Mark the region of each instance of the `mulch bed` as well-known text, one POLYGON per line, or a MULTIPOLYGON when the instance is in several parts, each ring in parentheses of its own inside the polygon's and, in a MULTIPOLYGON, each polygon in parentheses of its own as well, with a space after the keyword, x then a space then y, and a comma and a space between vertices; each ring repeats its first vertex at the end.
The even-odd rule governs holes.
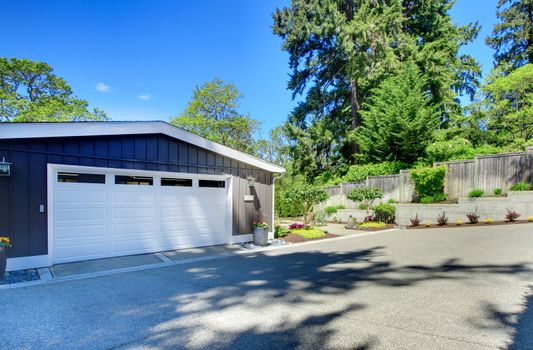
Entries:
POLYGON ((287 236, 280 238, 287 242, 292 243, 300 243, 309 241, 313 241, 327 239, 331 238, 338 237, 338 235, 328 233, 324 236, 320 238, 310 239, 306 239, 302 236, 290 233, 288 233, 287 236))
POLYGON ((527 220, 516 220, 515 222, 499 221, 495 221, 493 222, 494 223, 488 224, 482 221, 476 224, 471 224, 467 222, 466 222, 462 225, 456 225, 455 222, 450 222, 446 225, 440 226, 433 224, 432 225, 428 227, 422 224, 419 225, 421 226, 414 227, 410 226, 410 225, 405 227, 408 229, 417 229, 440 228, 463 227, 487 226, 507 225, 518 224, 520 224, 531 223, 527 220))

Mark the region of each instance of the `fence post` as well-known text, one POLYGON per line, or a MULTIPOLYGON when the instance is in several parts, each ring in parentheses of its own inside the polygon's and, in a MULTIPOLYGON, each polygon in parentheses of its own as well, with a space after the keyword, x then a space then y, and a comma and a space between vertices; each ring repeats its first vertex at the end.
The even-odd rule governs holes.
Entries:
POLYGON ((341 205, 345 206, 345 199, 344 192, 343 183, 340 183, 339 186, 339 194, 341 201, 341 205))
POLYGON ((533 146, 527 146, 525 150, 525 166, 524 177, 524 181, 533 185, 533 146))
POLYGON ((399 202, 409 202, 405 199, 409 196, 408 192, 409 192, 407 188, 408 182, 408 178, 409 174, 408 170, 400 170, 399 175, 399 202))
POLYGON ((478 188, 477 176, 478 174, 479 159, 478 156, 475 156, 473 162, 473 167, 472 172, 473 172, 471 188, 472 189, 478 188))

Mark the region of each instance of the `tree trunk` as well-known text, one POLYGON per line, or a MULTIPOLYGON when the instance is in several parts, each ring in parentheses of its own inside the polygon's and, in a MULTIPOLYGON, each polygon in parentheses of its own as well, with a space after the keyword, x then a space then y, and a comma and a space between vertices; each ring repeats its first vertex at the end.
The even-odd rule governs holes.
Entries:
MULTIPOLYGON (((357 84, 354 78, 350 81, 351 91, 351 129, 353 130, 359 126, 359 104, 357 94, 357 84)), ((359 152, 359 147, 357 143, 353 141, 352 150, 353 154, 358 154, 359 152)))

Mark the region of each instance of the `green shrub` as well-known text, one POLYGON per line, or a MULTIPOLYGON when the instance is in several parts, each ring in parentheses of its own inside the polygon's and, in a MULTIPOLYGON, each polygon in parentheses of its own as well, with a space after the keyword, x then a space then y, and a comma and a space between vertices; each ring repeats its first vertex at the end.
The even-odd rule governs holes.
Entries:
POLYGON ((468 195, 468 197, 473 198, 482 197, 484 195, 484 191, 481 189, 476 188, 476 189, 471 190, 468 195))
POLYGON ((418 195, 421 199, 425 197, 433 197, 435 200, 445 198, 444 191, 444 183, 446 172, 446 166, 439 166, 437 167, 429 167, 419 168, 411 171, 411 177, 415 185, 415 190, 418 195))
POLYGON ((290 231, 286 228, 281 226, 276 226, 275 229, 275 234, 274 232, 275 238, 285 237, 289 232, 290 231))
POLYGON ((438 194, 434 196, 428 196, 420 198, 420 203, 427 204, 441 202, 446 200, 447 198, 445 194, 438 194))
POLYGON ((373 202, 377 199, 383 198, 383 193, 380 189, 372 187, 362 187, 360 188, 356 188, 352 190, 347 194, 347 198, 353 201, 357 202, 361 202, 367 205, 367 209, 372 207, 373 202))
POLYGON ((298 217, 303 215, 303 211, 299 206, 292 202, 288 200, 285 196, 285 190, 276 190, 275 197, 275 210, 277 216, 286 218, 289 217, 298 217))
POLYGON ((435 194, 433 197, 434 202, 441 202, 446 200, 447 198, 447 196, 443 193, 438 193, 440 194, 435 194))
POLYGON ((324 209, 324 211, 325 213, 330 215, 335 213, 338 211, 336 210, 345 209, 345 206, 343 205, 338 205, 336 206, 329 206, 324 209))
POLYGON ((429 204, 434 202, 434 198, 431 196, 428 196, 420 198, 420 202, 424 204, 429 204))
POLYGON ((337 207, 335 206, 329 206, 324 209, 325 213, 331 215, 329 214, 333 214, 337 212, 337 207))
POLYGON ((503 193, 502 189, 500 188, 495 188, 493 192, 495 196, 501 196, 503 193))
POLYGON ((404 163, 397 161, 386 161, 379 163, 374 164, 354 165, 350 166, 348 171, 342 178, 342 182, 355 182, 364 181, 369 176, 385 175, 396 174, 402 169, 406 169, 408 167, 404 163))
POLYGON ((489 145, 483 145, 475 148, 470 141, 460 137, 454 137, 453 139, 447 140, 437 141, 429 145, 426 149, 426 158, 429 163, 440 162, 450 160, 472 159, 477 155, 481 155, 496 154, 501 152, 501 149, 495 146, 489 145))
POLYGON ((391 224, 395 223, 395 218, 396 208, 394 205, 386 203, 382 203, 382 204, 377 205, 373 208, 374 212, 374 215, 377 221, 378 221, 391 224))
POLYGON ((510 187, 511 192, 512 191, 529 191, 533 188, 532 187, 529 183, 523 182, 519 182, 514 184, 510 187))
POLYGON ((295 185, 283 191, 285 201, 302 213, 304 220, 304 225, 307 225, 310 220, 314 206, 327 200, 329 195, 320 187, 307 184, 301 184, 299 185, 295 185))
POLYGON ((397 203, 397 201, 391 198, 391 199, 388 200, 387 203, 391 203, 392 204, 397 203))

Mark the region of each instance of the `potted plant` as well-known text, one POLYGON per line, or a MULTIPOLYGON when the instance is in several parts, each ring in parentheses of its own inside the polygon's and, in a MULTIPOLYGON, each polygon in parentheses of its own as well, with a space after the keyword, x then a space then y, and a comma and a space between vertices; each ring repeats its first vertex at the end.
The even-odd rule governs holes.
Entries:
POLYGON ((254 222, 253 223, 253 229, 254 244, 260 246, 262 246, 267 245, 268 235, 268 224, 265 222, 260 221, 256 221, 254 222))
POLYGON ((11 243, 9 238, 7 237, 0 237, 0 281, 3 280, 5 274, 6 268, 6 263, 7 259, 6 254, 6 248, 11 247, 11 243))

